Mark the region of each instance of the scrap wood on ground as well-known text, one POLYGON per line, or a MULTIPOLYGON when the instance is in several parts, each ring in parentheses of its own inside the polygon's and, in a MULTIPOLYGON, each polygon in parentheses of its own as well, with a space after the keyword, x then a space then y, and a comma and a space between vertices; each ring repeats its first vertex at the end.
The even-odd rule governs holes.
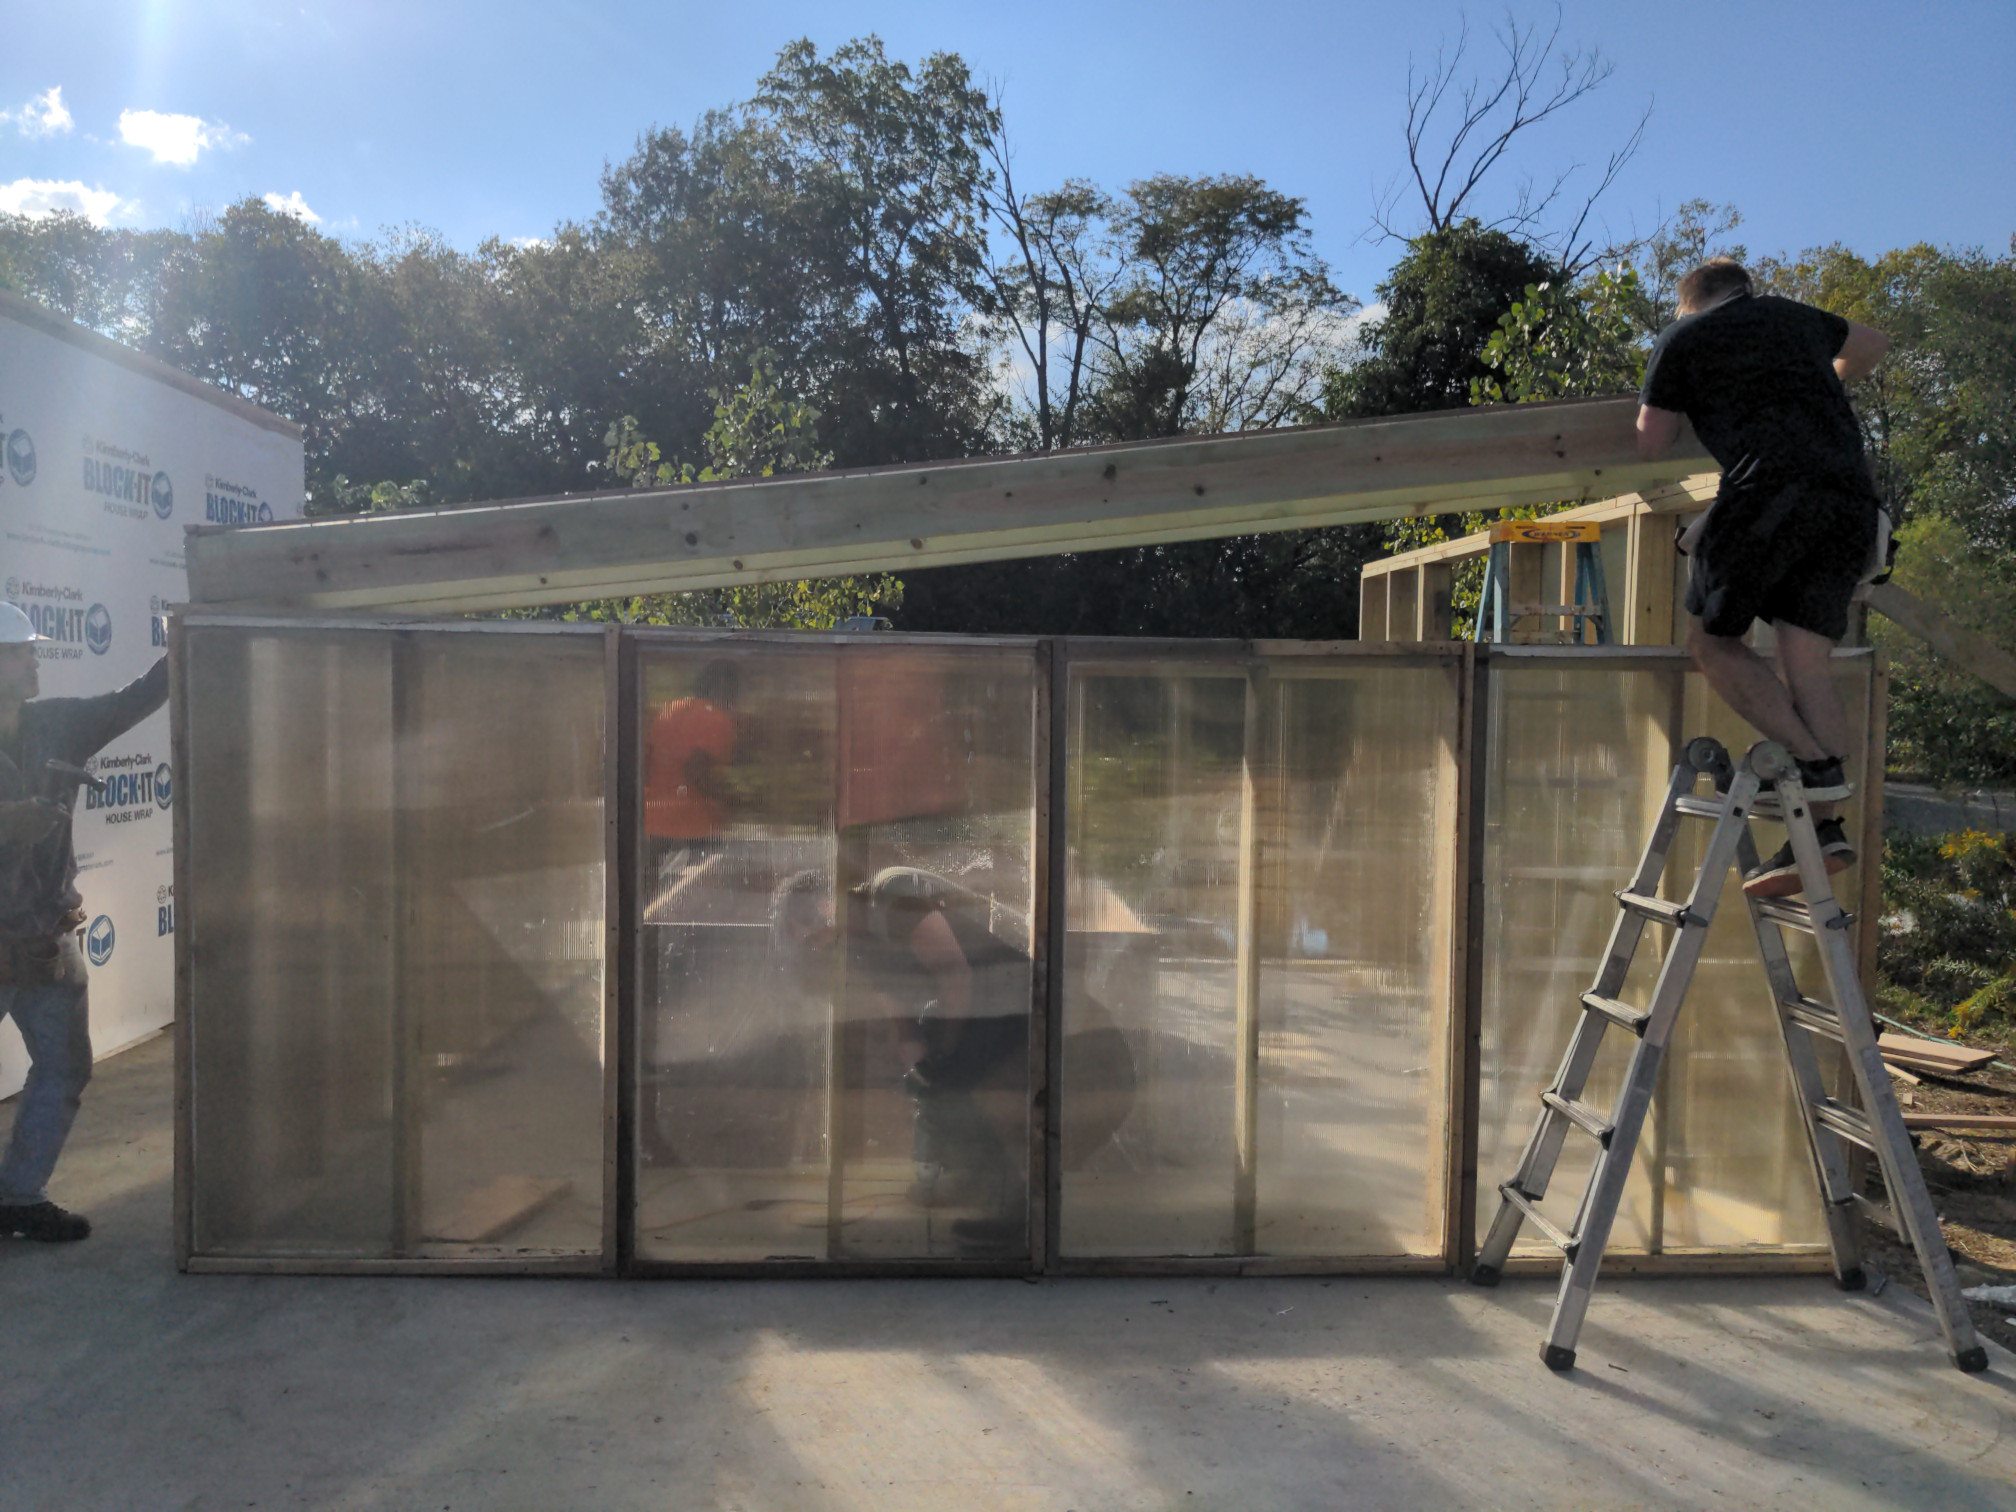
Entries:
MULTIPOLYGON (((1886 1033, 1878 1043, 1893 1070, 1892 1041, 1920 1057, 1897 1085, 1905 1119, 1965 1292, 1976 1331, 2006 1347, 2016 1348, 2016 1330, 2010 1305, 1992 1299, 2016 1282, 2016 1071, 2016 1046, 1989 1040, 1986 1047, 1886 1033)), ((1872 1222, 1863 1229, 1865 1252, 1871 1265, 1924 1295, 1915 1255, 1886 1228, 1872 1222)), ((1880 1194, 1880 1177, 1872 1176, 1871 1196, 1880 1194)))

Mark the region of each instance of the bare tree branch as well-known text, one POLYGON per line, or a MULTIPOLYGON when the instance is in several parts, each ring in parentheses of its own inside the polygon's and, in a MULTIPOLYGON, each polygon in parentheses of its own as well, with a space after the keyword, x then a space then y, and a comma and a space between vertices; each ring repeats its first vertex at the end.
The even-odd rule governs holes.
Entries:
MULTIPOLYGON (((1405 94, 1407 170, 1419 197, 1423 229, 1441 232, 1466 216, 1474 218, 1483 187, 1521 136, 1605 84, 1615 65, 1594 47, 1555 51, 1563 25, 1559 6, 1552 25, 1544 37, 1532 21, 1522 25, 1508 9, 1503 27, 1493 29, 1503 53, 1502 69, 1489 79, 1474 76, 1459 82, 1470 36, 1466 18, 1452 49, 1438 49, 1432 66, 1419 72, 1410 60, 1405 94)), ((1592 245, 1584 235, 1594 205, 1642 145, 1650 104, 1625 142, 1608 156, 1599 183, 1584 199, 1564 232, 1543 229, 1579 162, 1555 174, 1545 192, 1535 195, 1531 177, 1521 177, 1510 211, 1485 223, 1529 240, 1575 272, 1589 263, 1592 245)), ((1396 213, 1403 175, 1397 174, 1374 199, 1372 224, 1379 240, 1407 238, 1396 213)))

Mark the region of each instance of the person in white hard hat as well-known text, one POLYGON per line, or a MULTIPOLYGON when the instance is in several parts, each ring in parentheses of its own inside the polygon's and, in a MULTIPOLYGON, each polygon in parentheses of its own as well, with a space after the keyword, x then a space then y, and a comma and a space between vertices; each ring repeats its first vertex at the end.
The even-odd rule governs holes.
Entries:
POLYGON ((84 920, 70 820, 81 768, 97 751, 161 707, 168 693, 165 658, 124 689, 93 697, 40 700, 36 643, 45 640, 19 606, 0 602, 0 1018, 12 1016, 31 1062, 0 1168, 0 1237, 65 1243, 89 1237, 89 1221, 52 1203, 44 1190, 69 1133, 91 1073, 87 976, 78 934, 84 920))

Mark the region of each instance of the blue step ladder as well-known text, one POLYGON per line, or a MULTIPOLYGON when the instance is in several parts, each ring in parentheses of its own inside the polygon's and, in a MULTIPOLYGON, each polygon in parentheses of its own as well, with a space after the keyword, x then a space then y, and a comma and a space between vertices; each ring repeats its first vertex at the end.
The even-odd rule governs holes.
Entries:
POLYGON ((1581 645, 1592 630, 1597 644, 1613 643, 1611 615, 1602 558, 1600 526, 1592 522, 1569 522, 1538 520, 1498 521, 1492 528, 1484 584, 1479 599, 1473 637, 1478 642, 1504 642, 1509 622, 1529 616, 1573 622, 1567 641, 1581 645), (1573 600, 1569 605, 1511 603, 1511 548, 1516 544, 1534 546, 1557 544, 1574 547, 1576 566, 1573 600))

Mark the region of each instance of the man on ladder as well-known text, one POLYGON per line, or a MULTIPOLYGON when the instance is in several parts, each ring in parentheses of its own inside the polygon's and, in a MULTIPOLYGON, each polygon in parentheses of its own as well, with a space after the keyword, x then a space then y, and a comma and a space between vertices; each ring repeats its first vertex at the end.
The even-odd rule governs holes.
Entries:
MULTIPOLYGON (((1851 794, 1841 762, 1850 749, 1852 728, 1834 684, 1830 655, 1847 630, 1849 606, 1872 548, 1879 504, 1845 386, 1867 375, 1890 345, 1883 333, 1789 299, 1755 295, 1747 272, 1735 261, 1718 257, 1687 274, 1678 285, 1679 320, 1659 335, 1648 360, 1637 425, 1640 455, 1654 461, 1672 447, 1684 416, 1723 470, 1719 493, 1692 552, 1694 560, 1685 605, 1690 617, 1689 646, 1700 672, 1736 713, 1795 757, 1829 872, 1844 870, 1857 859, 1832 806, 1851 794), (1760 617, 1772 624, 1785 681, 1742 638, 1760 617)), ((1746 893, 1769 897, 1799 892, 1800 876, 1789 843, 1745 880, 1746 893)))
POLYGON ((1829 661, 1873 545, 1878 507, 1843 384, 1867 373, 1889 344, 1879 333, 1791 301, 1756 297, 1741 266, 1722 258, 1697 269, 1680 282, 1681 320, 1659 337, 1649 362, 1638 426, 1642 454, 1654 459, 1673 443, 1685 414, 1725 475, 1697 548, 1687 599, 1691 648, 1701 672, 1734 709, 1768 736, 1738 765, 1715 740, 1690 742, 1631 881, 1617 895, 1620 914, 1554 1081, 1541 1095, 1542 1109, 1471 1272, 1475 1283, 1495 1286, 1527 1221, 1563 1254, 1565 1265, 1541 1357, 1551 1369, 1568 1370, 1672 1034, 1731 866, 1739 868, 1823 1204, 1835 1277, 1845 1290, 1864 1286, 1858 1211, 1893 1226, 1917 1254, 1953 1363, 1969 1373, 1987 1365, 1889 1081, 1846 933, 1851 918, 1833 896, 1828 877, 1855 860, 1831 805, 1850 795, 1841 759, 1850 748, 1850 726, 1835 690, 1829 661), (1598 1147, 1576 1215, 1564 1227, 1540 1208, 1567 1137, 1579 1131, 1598 1147), (1677 828, 1688 817, 1715 826, 1684 902, 1659 895, 1677 828), (1613 1027, 1637 1037, 1621 1091, 1608 1111, 1583 1100, 1605 1033, 1613 1027), (1672 931, 1648 1005, 1636 1006, 1619 997, 1648 924, 1672 931), (1794 976, 1786 932, 1813 938, 1827 996, 1812 997, 1794 976), (1786 684, 1740 639, 1759 616, 1773 622, 1786 684), (1822 1074, 1816 1039, 1840 1045, 1855 1099, 1835 1095, 1822 1074), (1777 856, 1760 863, 1748 827, 1754 818, 1784 823, 1790 838, 1777 856), (1853 1151, 1874 1155, 1889 1200, 1874 1203, 1854 1183, 1853 1151))

